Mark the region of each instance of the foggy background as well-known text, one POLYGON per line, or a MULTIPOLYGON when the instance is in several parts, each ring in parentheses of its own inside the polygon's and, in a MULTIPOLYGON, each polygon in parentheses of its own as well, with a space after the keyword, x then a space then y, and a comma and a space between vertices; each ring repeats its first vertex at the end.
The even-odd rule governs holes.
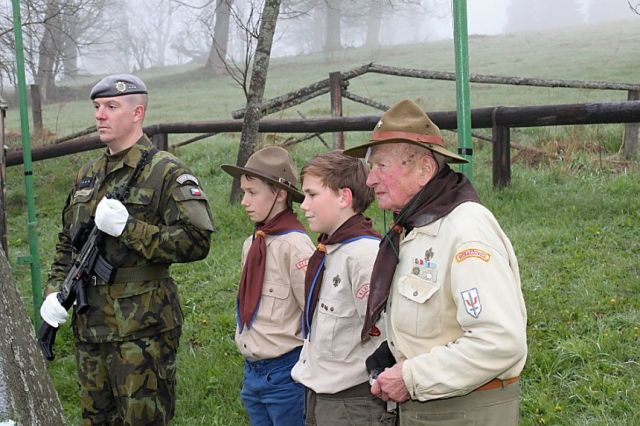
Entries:
MULTIPOLYGON (((21 0, 27 77, 28 83, 38 82, 44 89, 43 97, 54 96, 56 84, 88 75, 115 72, 132 72, 164 66, 190 64, 202 67, 220 56, 231 62, 246 61, 258 23, 258 15, 263 3, 255 0, 21 0), (215 34, 221 21, 217 13, 222 4, 229 5, 226 40, 222 54, 218 53, 215 34)), ((441 0, 283 0, 271 56, 304 55, 324 51, 414 43, 453 38, 452 1, 441 0)), ((550 28, 565 28, 617 20, 640 19, 630 6, 640 7, 640 0, 468 0, 468 30, 470 35, 490 35, 522 31, 538 31, 550 28)), ((0 91, 15 84, 15 54, 13 43, 11 0, 0 0, 0 91)))

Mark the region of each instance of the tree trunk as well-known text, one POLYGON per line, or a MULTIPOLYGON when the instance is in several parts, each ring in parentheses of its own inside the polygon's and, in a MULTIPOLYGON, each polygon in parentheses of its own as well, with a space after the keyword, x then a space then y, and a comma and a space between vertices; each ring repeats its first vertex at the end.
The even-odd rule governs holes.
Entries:
POLYGON ((369 4, 369 8, 367 16, 367 26, 365 43, 365 47, 370 48, 376 48, 380 46, 380 35, 382 20, 382 9, 384 5, 381 0, 371 0, 369 4))
POLYGON ((229 37, 229 30, 231 11, 233 0, 217 0, 216 5, 215 17, 214 34, 205 69, 213 74, 220 74, 225 68, 224 63, 227 53, 229 37))
MULTIPOLYGON (((281 0, 266 0, 262 12, 258 38, 247 99, 247 103, 236 164, 241 167, 245 165, 248 159, 255 149, 259 135, 258 124, 261 117, 260 109, 264 94, 271 51, 281 0)), ((234 179, 230 196, 230 202, 237 202, 240 198, 240 184, 238 179, 234 179)))
POLYGON ((0 319, 0 397, 0 421, 10 419, 21 425, 65 425, 62 408, 58 396, 49 376, 43 357, 36 343, 32 327, 19 294, 4 252, 0 247, 0 319))
POLYGON ((336 51, 341 49, 341 24, 340 20, 341 16, 340 9, 340 4, 338 0, 326 0, 326 36, 325 51, 329 52, 336 51))
POLYGON ((63 28, 64 30, 62 36, 62 61, 64 77, 72 79, 78 76, 78 48, 77 43, 79 32, 78 27, 79 27, 77 11, 73 9, 73 4, 67 4, 65 8, 65 12, 62 18, 63 28))
POLYGON ((39 48, 39 55, 37 77, 37 82, 40 86, 42 100, 45 101, 49 98, 55 96, 55 67, 57 62, 60 57, 61 46, 61 6, 58 0, 50 0, 47 5, 47 12, 45 16, 44 32, 42 38, 39 48))

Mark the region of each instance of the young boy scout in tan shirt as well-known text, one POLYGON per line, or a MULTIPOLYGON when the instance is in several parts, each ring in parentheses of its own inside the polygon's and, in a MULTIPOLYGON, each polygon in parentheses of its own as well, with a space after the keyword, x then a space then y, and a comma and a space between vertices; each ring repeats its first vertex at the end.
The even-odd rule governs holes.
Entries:
MULTIPOLYGON (((370 394, 365 361, 383 340, 382 333, 366 342, 361 342, 359 337, 366 309, 371 271, 378 249, 379 235, 372 230, 371 220, 361 214, 372 203, 373 193, 366 187, 367 167, 360 161, 335 151, 319 155, 302 169, 301 178, 305 198, 301 206, 311 230, 320 233, 318 248, 310 259, 305 282, 306 305, 303 328, 306 336, 300 358, 292 371, 292 377, 307 387, 306 425, 372 425, 393 424, 395 415, 386 412, 386 404, 370 394)), ((381 320, 377 325, 377 330, 384 330, 381 320)))
POLYGON ((235 337, 237 347, 245 358, 244 377, 241 398, 252 425, 268 425, 297 426, 303 424, 304 408, 304 387, 291 379, 290 370, 298 359, 302 344, 301 319, 304 308, 304 279, 308 260, 313 251, 313 245, 304 228, 292 211, 292 201, 301 202, 304 196, 296 190, 295 166, 287 151, 278 147, 269 147, 258 151, 251 156, 244 167, 222 165, 223 170, 240 180, 244 195, 241 203, 255 227, 254 235, 245 240, 242 252, 242 265, 243 269, 237 303, 237 313, 238 325, 235 337))

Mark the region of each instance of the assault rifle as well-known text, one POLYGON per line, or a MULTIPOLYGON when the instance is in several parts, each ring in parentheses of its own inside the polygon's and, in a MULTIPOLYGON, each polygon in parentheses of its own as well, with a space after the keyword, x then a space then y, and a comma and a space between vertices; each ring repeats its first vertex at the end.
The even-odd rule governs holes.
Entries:
MULTIPOLYGON (((97 277, 108 283, 112 282, 117 271, 104 257, 100 255, 98 246, 103 234, 91 219, 88 223, 81 225, 73 238, 72 244, 79 252, 65 278, 57 296, 59 303, 68 311, 75 304, 75 310, 77 314, 84 314, 89 307, 86 296, 86 286, 97 277)), ((124 184, 106 194, 106 198, 112 198, 124 202, 128 197, 130 188, 139 175, 146 163, 148 157, 149 161, 158 149, 144 150, 132 174, 124 184)), ((38 334, 38 343, 46 359, 50 361, 54 359, 53 348, 58 327, 54 327, 43 321, 38 334)))

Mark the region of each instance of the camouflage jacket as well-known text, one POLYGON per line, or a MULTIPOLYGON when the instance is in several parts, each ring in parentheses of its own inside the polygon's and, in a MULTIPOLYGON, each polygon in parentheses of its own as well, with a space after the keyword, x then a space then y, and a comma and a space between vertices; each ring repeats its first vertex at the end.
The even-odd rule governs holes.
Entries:
MULTIPOLYGON (((175 281, 165 273, 171 263, 196 261, 205 258, 208 254, 213 223, 207 199, 197 180, 186 166, 170 153, 159 151, 146 164, 123 202, 130 214, 122 235, 116 238, 103 234, 100 246, 100 254, 121 271, 165 271, 164 276, 140 281, 141 276, 121 276, 117 283, 108 284, 95 277, 87 287, 86 294, 90 307, 83 315, 73 314, 73 332, 79 340, 94 343, 135 339, 178 328, 182 325, 182 314, 175 281)), ((62 227, 45 293, 58 291, 76 254, 72 247, 72 237, 82 223, 86 222, 94 215, 97 204, 107 193, 125 182, 132 174, 143 151, 151 149, 152 145, 147 137, 143 137, 107 171, 109 157, 106 151, 101 157, 85 165, 77 175, 74 187, 68 197, 62 213, 62 227)))

